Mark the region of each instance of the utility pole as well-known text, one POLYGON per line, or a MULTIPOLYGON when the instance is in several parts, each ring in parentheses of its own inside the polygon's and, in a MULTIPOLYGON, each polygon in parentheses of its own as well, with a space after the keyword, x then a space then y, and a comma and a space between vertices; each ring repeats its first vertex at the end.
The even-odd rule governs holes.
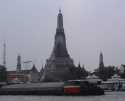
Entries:
POLYGON ((3 49, 3 66, 6 67, 6 44, 4 40, 3 49))

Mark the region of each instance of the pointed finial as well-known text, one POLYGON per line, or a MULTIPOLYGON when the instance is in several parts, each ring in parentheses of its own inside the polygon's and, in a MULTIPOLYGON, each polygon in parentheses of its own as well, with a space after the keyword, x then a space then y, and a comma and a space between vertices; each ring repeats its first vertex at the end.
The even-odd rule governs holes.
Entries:
POLYGON ((78 67, 81 67, 80 62, 79 60, 78 67))
POLYGON ((59 9, 59 13, 61 13, 61 9, 59 9))
POLYGON ((101 50, 100 55, 103 55, 103 52, 101 50))

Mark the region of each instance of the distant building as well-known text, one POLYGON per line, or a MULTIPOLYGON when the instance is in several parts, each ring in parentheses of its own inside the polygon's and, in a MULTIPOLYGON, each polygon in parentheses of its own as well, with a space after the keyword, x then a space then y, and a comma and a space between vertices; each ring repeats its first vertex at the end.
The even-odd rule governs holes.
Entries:
POLYGON ((33 82, 39 82, 40 80, 40 74, 36 67, 35 66, 34 64, 32 68, 33 69, 31 69, 29 74, 30 78, 30 81, 33 82))
POLYGON ((101 84, 103 84, 102 87, 103 88, 105 89, 119 91, 119 90, 124 91, 125 89, 125 79, 121 78, 118 74, 114 74, 111 78, 106 81, 101 84))
POLYGON ((15 82, 20 83, 33 82, 39 82, 40 76, 38 71, 35 66, 34 64, 33 67, 31 69, 25 70, 20 70, 20 72, 14 71, 7 71, 8 84, 9 83, 17 83, 15 82))
POLYGON ((76 68, 75 70, 75 66, 73 62, 73 61, 68 53, 66 46, 66 39, 63 26, 63 16, 61 12, 61 10, 59 10, 59 13, 57 19, 57 27, 55 37, 54 47, 51 55, 49 59, 47 59, 43 74, 41 77, 41 81, 63 81, 72 79, 76 79, 77 78, 77 74, 75 72, 76 68))
POLYGON ((27 69, 25 70, 21 69, 21 57, 19 54, 17 57, 17 66, 16 70, 12 71, 7 71, 7 77, 8 83, 18 83, 33 82, 39 82, 40 80, 40 76, 39 72, 35 66, 34 64, 33 67, 31 69, 27 69))
POLYGON ((24 74, 18 73, 16 72, 18 71, 7 71, 7 80, 9 84, 18 83, 24 83, 28 81, 28 76, 24 74))

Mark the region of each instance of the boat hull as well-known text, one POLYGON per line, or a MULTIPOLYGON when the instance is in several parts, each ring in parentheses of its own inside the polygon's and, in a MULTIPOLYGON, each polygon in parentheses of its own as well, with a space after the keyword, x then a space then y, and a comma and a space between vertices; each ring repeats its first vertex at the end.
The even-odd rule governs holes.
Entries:
POLYGON ((5 87, 0 88, 0 95, 83 95, 81 96, 88 95, 102 95, 105 93, 100 89, 87 89, 83 88, 80 86, 64 85, 63 81, 62 83, 58 83, 58 82, 56 83, 43 83, 27 84, 23 84, 9 85, 5 87))

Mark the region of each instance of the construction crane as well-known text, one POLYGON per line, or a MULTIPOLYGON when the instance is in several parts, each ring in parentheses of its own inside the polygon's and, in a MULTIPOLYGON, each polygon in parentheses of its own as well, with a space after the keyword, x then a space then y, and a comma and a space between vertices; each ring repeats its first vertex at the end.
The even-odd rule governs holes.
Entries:
POLYGON ((27 68, 32 66, 30 64, 33 62, 30 60, 26 61, 23 62, 25 70, 26 69, 29 69, 27 68))

